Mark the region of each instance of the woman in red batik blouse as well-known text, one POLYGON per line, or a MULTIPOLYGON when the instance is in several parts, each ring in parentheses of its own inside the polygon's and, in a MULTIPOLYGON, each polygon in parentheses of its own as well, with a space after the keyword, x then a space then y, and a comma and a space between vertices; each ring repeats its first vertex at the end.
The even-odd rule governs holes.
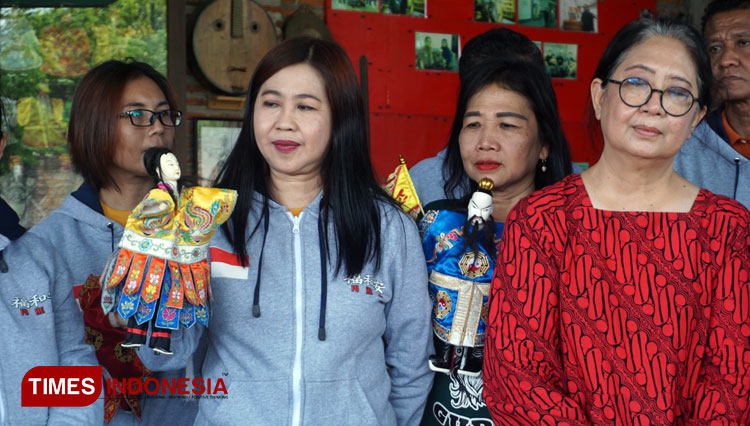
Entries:
POLYGON ((629 23, 615 35, 602 56, 591 84, 592 107, 605 143, 599 162, 580 175, 572 175, 521 200, 508 215, 490 296, 489 319, 484 367, 484 395, 496 425, 540 424, 549 425, 666 425, 749 424, 748 392, 750 388, 750 213, 739 203, 697 187, 674 172, 672 160, 710 106, 710 62, 697 31, 685 25, 667 21, 641 20, 629 23))

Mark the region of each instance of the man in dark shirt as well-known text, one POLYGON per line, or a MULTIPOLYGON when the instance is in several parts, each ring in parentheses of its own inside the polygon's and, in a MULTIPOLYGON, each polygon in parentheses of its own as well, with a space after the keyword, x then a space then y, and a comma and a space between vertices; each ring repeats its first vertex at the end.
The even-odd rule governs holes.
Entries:
POLYGON ((706 7, 702 22, 704 43, 710 58, 715 84, 714 94, 722 103, 714 110, 708 113, 703 122, 696 128, 675 159, 675 168, 678 173, 696 185, 716 193, 734 198, 750 209, 750 186, 746 183, 750 177, 750 0, 715 0, 706 7))

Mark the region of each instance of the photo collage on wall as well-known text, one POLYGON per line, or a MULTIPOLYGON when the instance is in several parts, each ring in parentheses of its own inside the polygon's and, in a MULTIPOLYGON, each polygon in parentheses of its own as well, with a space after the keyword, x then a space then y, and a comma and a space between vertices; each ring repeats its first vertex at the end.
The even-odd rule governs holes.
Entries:
MULTIPOLYGON (((474 2, 474 21, 481 22, 511 24, 568 31, 598 32, 598 9, 597 0, 460 0, 465 3, 474 2)), ((459 34, 422 32, 415 32, 414 45, 414 62, 416 70, 457 72, 461 45, 459 34)), ((342 10, 412 16, 426 17, 428 0, 331 0, 332 9, 342 10)), ((542 53, 546 69, 552 79, 577 79, 578 44, 554 43, 534 41, 542 53)))
MULTIPOLYGON (((474 20, 480 22, 515 24, 545 28, 557 28, 568 31, 598 32, 598 0, 459 0, 467 3, 473 1, 474 5, 474 20)), ((427 17, 427 0, 331 0, 331 9, 338 10, 427 17)))
POLYGON ((344 10, 353 11, 404 15, 426 17, 426 4, 427 0, 331 0, 333 10, 344 10))

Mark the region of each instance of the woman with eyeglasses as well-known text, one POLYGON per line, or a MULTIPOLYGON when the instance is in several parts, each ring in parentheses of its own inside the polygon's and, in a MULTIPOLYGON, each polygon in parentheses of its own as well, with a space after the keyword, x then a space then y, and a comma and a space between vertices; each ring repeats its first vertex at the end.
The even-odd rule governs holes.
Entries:
POLYGON ((687 25, 669 21, 639 20, 627 24, 614 37, 601 58, 591 85, 592 106, 605 144, 599 162, 579 175, 573 175, 522 200, 508 215, 492 286, 484 370, 485 398, 496 424, 747 424, 750 419, 750 319, 750 213, 737 202, 692 185, 673 171, 673 158, 705 114, 710 101, 711 68, 699 34, 687 25))
MULTIPOLYGON (((114 61, 105 62, 91 69, 77 86, 71 108, 67 140, 73 165, 83 178, 83 184, 65 199, 62 205, 29 231, 48 240, 62 256, 74 279, 70 284, 82 308, 88 341, 97 348, 96 354, 105 376, 120 379, 132 377, 147 379, 153 375, 143 365, 133 349, 121 347, 125 335, 124 322, 119 322, 113 312, 105 316, 100 305, 102 293, 98 278, 121 238, 128 215, 156 184, 144 167, 143 154, 150 147, 172 148, 174 144, 174 127, 180 124, 181 116, 166 78, 147 63, 114 61)), ((197 402, 178 399, 148 399, 133 395, 108 394, 105 400, 104 420, 111 425, 150 423, 166 417, 176 424, 191 424, 197 411, 197 402)), ((183 370, 153 374, 157 378, 186 377, 183 370)))

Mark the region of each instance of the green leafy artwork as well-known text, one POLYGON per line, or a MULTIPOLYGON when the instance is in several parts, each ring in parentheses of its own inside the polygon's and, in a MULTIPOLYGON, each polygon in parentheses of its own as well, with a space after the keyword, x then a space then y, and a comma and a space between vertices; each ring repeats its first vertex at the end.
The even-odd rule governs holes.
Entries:
POLYGON ((118 0, 106 7, 0 8, 0 91, 7 119, 1 125, 8 138, 8 144, 0 160, 0 195, 17 211, 24 226, 32 226, 59 205, 64 197, 80 184, 80 178, 72 168, 66 145, 66 132, 73 95, 77 84, 89 69, 106 60, 132 58, 149 63, 165 75, 167 70, 166 0, 118 0))

